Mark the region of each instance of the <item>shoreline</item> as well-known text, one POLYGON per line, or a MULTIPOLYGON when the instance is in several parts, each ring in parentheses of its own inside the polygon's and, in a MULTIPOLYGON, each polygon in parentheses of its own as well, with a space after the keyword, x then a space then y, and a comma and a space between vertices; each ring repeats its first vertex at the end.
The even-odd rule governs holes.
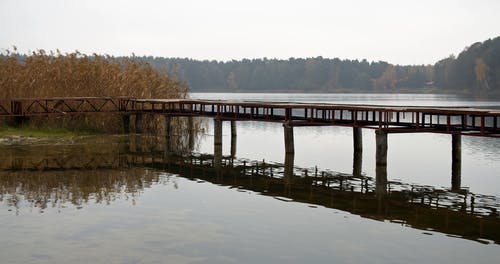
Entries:
POLYGON ((331 91, 309 91, 301 90, 303 91, 295 90, 274 90, 238 91, 209 90, 207 91, 190 91, 190 94, 211 93, 242 94, 409 94, 409 95, 413 94, 417 95, 422 94, 431 95, 429 94, 440 95, 444 95, 462 97, 460 96, 471 97, 487 98, 496 99, 500 99, 500 93, 474 93, 466 92, 446 91, 427 90, 415 91, 352 91, 345 90, 331 91))
POLYGON ((80 131, 76 130, 69 130, 64 128, 52 127, 19 127, 5 126, 0 126, 0 146, 42 144, 72 144, 76 138, 87 136, 99 135, 104 134, 101 132, 91 132, 84 130, 80 131))

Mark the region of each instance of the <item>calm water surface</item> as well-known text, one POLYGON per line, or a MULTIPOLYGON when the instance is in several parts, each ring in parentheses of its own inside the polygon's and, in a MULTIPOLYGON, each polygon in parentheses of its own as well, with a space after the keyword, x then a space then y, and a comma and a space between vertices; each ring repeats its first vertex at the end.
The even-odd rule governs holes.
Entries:
MULTIPOLYGON (((423 134, 389 134, 388 139, 388 178, 394 180, 443 187, 451 187, 451 135, 446 135, 421 133, 423 134)), ((449 95, 417 94, 336 94, 241 94, 195 93, 191 97, 211 99, 316 102, 355 104, 403 105, 424 106, 462 106, 496 108, 500 108, 500 100, 467 98, 449 95)), ((295 164, 304 167, 316 166, 342 172, 352 172, 353 151, 352 128, 334 127, 296 127, 294 131, 295 149, 295 164)), ((500 140, 496 139, 463 136, 462 141, 462 186, 474 192, 500 196, 500 140)), ((283 127, 279 124, 252 122, 239 122, 238 127, 238 157, 260 160, 284 161, 283 127)), ((375 167, 375 130, 363 129, 363 172, 374 177, 375 167)), ((213 153, 213 135, 208 135, 200 147, 201 152, 213 153)), ((229 122, 224 122, 224 142, 230 142, 230 129, 229 122)), ((207 122, 209 127, 207 131, 212 134, 212 122, 207 122)), ((225 144, 225 153, 229 153, 230 144, 225 144)))
MULTIPOLYGON (((282 125, 245 122, 237 123, 238 135, 236 157, 226 157, 222 170, 212 169, 213 137, 211 120, 205 120, 205 133, 197 135, 194 147, 181 147, 187 135, 181 135, 175 153, 166 152, 162 138, 127 136, 95 136, 54 143, 0 145, 0 263, 315 263, 418 263, 422 262, 449 263, 496 263, 500 261, 500 220, 497 213, 500 208, 500 139, 463 137, 461 191, 451 191, 451 137, 447 135, 425 134, 389 134, 388 175, 388 193, 376 192, 374 130, 363 131, 362 176, 353 177, 352 129, 329 127, 295 129, 294 176, 286 176, 282 125), (313 177, 317 166, 319 175, 313 177), (241 172, 244 163, 246 173, 241 172)), ((331 95, 245 94, 192 94, 195 98, 412 105, 444 105, 486 107, 500 107, 500 102, 434 95, 331 95)), ((230 155, 230 124, 224 124, 224 155, 230 155)))

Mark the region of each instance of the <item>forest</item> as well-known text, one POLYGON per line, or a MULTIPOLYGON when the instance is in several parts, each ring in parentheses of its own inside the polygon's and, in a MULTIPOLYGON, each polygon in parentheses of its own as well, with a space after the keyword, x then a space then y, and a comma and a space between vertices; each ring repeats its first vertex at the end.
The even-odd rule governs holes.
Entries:
POLYGON ((223 61, 195 60, 187 58, 137 57, 150 63, 155 67, 172 73, 187 84, 193 92, 313 92, 321 93, 338 92, 427 92, 467 94, 500 94, 500 36, 483 42, 477 42, 466 48, 456 56, 452 55, 437 62, 433 65, 394 65, 384 61, 370 62, 366 60, 333 59, 320 57, 308 58, 270 59, 266 58, 223 61))

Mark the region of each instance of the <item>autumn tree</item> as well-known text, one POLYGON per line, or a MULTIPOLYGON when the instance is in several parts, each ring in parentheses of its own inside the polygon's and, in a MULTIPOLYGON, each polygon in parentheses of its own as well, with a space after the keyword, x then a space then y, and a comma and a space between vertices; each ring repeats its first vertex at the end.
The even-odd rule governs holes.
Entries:
POLYGON ((381 90, 394 89, 396 88, 397 78, 397 77, 394 65, 389 65, 384 72, 375 82, 375 86, 377 90, 381 90))
POLYGON ((489 90, 490 88, 487 80, 489 68, 482 58, 477 58, 475 62, 475 69, 474 67, 475 72, 477 85, 479 89, 483 89, 489 90))
POLYGON ((227 86, 230 92, 231 91, 237 91, 238 89, 238 84, 236 80, 236 78, 234 72, 231 71, 228 76, 227 79, 227 86))

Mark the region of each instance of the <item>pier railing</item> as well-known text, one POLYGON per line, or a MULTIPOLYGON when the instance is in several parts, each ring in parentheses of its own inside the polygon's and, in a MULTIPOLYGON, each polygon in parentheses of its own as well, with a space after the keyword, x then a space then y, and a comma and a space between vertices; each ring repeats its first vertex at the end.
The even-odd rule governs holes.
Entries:
POLYGON ((122 97, 57 97, 55 98, 29 98, 7 99, 0 99, 0 117, 27 117, 57 115, 84 114, 96 113, 125 112, 130 108, 129 104, 131 104, 130 98, 122 97))
POLYGON ((500 137, 500 109, 484 109, 465 107, 414 107, 363 105, 329 104, 319 103, 315 104, 278 102, 223 101, 191 100, 162 100, 132 99, 130 112, 139 113, 158 113, 176 116, 201 116, 234 121, 252 121, 285 123, 291 126, 344 126, 362 128, 378 129, 392 133, 417 132, 444 133, 477 136, 500 137))
POLYGON ((383 130, 389 133, 407 133, 414 132, 443 133, 475 136, 500 137, 500 109, 484 109, 465 107, 427 107, 405 106, 354 105, 342 104, 271 102, 202 100, 184 99, 138 99, 126 97, 78 97, 70 98, 63 97, 59 98, 36 98, 0 99, 0 117, 16 117, 26 118, 38 116, 87 114, 102 113, 119 113, 125 116, 138 115, 149 113, 172 116, 193 116, 210 117, 223 120, 242 121, 276 122, 294 126, 343 126, 383 130))

